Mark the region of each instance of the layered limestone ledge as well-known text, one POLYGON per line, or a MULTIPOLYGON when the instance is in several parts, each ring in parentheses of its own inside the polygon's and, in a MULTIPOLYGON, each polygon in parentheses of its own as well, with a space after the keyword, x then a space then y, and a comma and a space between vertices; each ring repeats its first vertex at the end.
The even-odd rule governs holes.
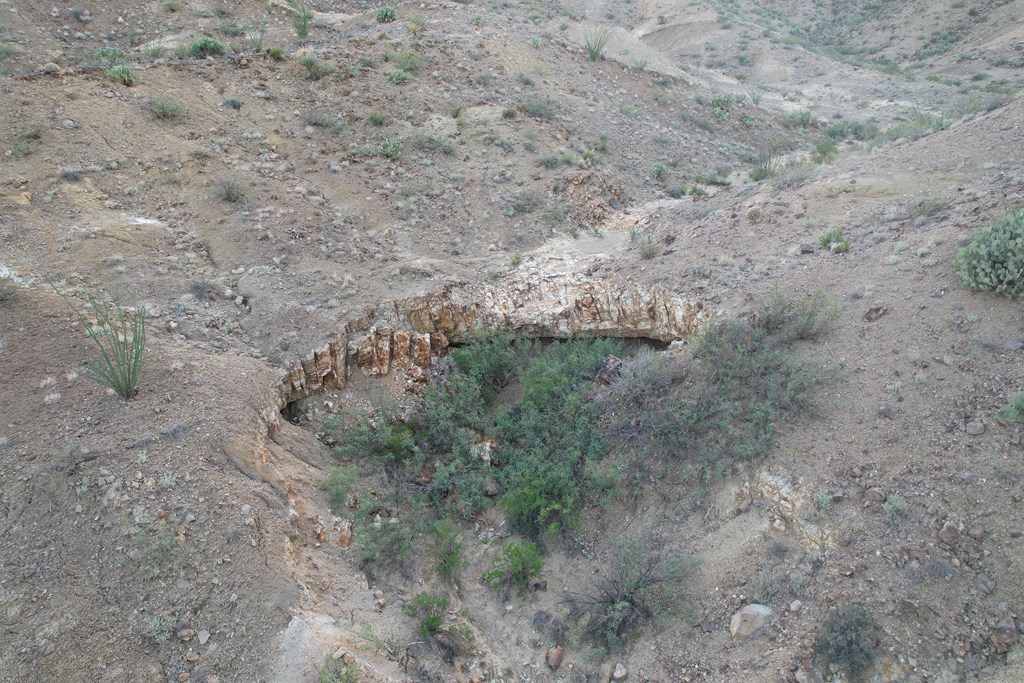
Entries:
POLYGON ((580 336, 601 336, 650 339, 667 342, 688 338, 709 314, 700 301, 689 300, 661 286, 637 284, 617 279, 599 279, 583 274, 534 270, 522 272, 503 284, 487 286, 451 284, 438 291, 401 301, 385 303, 367 312, 360 320, 350 323, 337 336, 282 374, 278 387, 278 408, 323 390, 343 388, 355 368, 370 377, 384 377, 394 370, 407 372, 413 380, 425 379, 427 370, 436 358, 445 354, 449 344, 467 342, 476 332, 502 330, 537 337, 568 338, 580 336))

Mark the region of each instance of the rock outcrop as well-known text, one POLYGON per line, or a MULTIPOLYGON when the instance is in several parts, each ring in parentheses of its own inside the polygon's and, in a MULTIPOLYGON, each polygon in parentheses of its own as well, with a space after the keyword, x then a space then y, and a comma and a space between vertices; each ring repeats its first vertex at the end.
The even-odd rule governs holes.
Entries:
POLYGON ((424 381, 432 360, 446 353, 449 344, 464 343, 481 330, 507 330, 537 337, 567 338, 590 335, 650 339, 667 342, 683 339, 695 331, 708 312, 700 302, 689 300, 661 286, 638 284, 616 279, 600 279, 582 274, 535 269, 520 271, 516 277, 500 284, 483 288, 453 283, 435 292, 402 301, 383 304, 370 311, 282 374, 278 389, 280 407, 322 390, 344 388, 350 373, 357 369, 369 377, 384 377, 396 369, 408 373, 411 382, 424 381))

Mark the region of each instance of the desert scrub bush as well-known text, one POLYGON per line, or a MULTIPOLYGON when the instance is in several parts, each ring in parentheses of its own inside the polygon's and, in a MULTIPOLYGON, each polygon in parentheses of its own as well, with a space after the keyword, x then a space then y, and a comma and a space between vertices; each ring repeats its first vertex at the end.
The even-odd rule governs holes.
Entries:
POLYGON ((179 538, 173 527, 165 520, 159 520, 145 529, 141 529, 132 534, 131 539, 134 545, 130 555, 137 563, 142 573, 149 578, 170 577, 175 576, 188 567, 196 564, 197 555, 194 550, 179 543, 179 538))
POLYGON ((397 138, 388 138, 379 143, 378 152, 383 156, 393 159, 397 159, 401 156, 402 150, 402 142, 397 138))
POLYGON ((1004 423, 1024 423, 1024 392, 1019 392, 1012 398, 1010 402, 996 413, 995 419, 1004 423))
POLYGON ((185 111, 184 105, 178 100, 172 96, 168 95, 157 95, 149 104, 149 108, 155 118, 162 120, 176 119, 183 115, 185 111))
POLYGON ((285 60, 287 56, 283 48, 278 46, 272 46, 266 50, 266 54, 274 61, 280 62, 285 60))
POLYGON ((539 119, 554 119, 558 114, 558 105, 554 100, 546 98, 530 98, 520 105, 520 109, 529 115, 539 119))
POLYGON ((370 512, 374 511, 373 504, 361 501, 358 512, 362 521, 356 525, 355 533, 358 540, 360 559, 364 564, 382 567, 390 567, 404 564, 413 551, 413 542, 415 535, 413 528, 403 520, 394 516, 383 516, 379 512, 370 517, 370 512))
POLYGON ((433 525, 432 532, 435 543, 433 551, 435 560, 435 569, 439 578, 448 583, 454 583, 460 571, 468 564, 463 555, 463 546, 459 540, 459 528, 451 522, 446 520, 439 520, 433 525))
POLYGON ((319 669, 316 683, 357 683, 359 679, 359 667, 355 664, 347 664, 343 659, 336 659, 332 656, 328 655, 324 659, 323 667, 319 669))
POLYGON ((970 243, 958 252, 955 261, 955 269, 964 287, 974 290, 990 290, 1016 300, 1024 297, 1024 208, 1020 208, 976 230, 972 235, 970 243))
POLYGON ((820 628, 816 641, 816 653, 829 664, 841 668, 853 680, 860 680, 874 664, 876 656, 874 648, 878 638, 878 628, 872 616, 864 608, 854 604, 846 604, 836 609, 820 628))
POLYGON ((244 201, 246 194, 246 189, 244 185, 238 181, 231 179, 224 179, 219 182, 216 187, 216 196, 223 201, 230 203, 238 203, 244 201))
POLYGON ((418 594, 403 606, 403 611, 418 621, 417 634, 424 639, 431 639, 441 631, 450 603, 448 598, 444 595, 424 591, 418 594))
POLYGON ((588 30, 584 35, 584 45, 587 53, 590 60, 595 62, 601 58, 611 34, 611 28, 607 27, 601 27, 588 30))
POLYGON ((145 636, 152 639, 158 643, 162 643, 169 639, 173 633, 177 623, 177 618, 172 615, 159 615, 153 617, 148 623, 144 632, 145 636))
POLYGON ((301 40, 308 38, 310 26, 313 17, 313 13, 309 8, 304 0, 290 0, 289 5, 294 15, 292 22, 298 39, 301 40))
POLYGON ((136 79, 133 69, 125 65, 119 65, 111 68, 105 72, 107 77, 111 80, 129 87, 135 85, 136 79))
POLYGON ((322 483, 322 488, 328 492, 331 509, 337 512, 345 508, 356 486, 358 472, 355 467, 347 466, 332 469, 326 480, 322 483))
POLYGON ((757 182, 773 176, 778 172, 781 164, 781 156, 776 146, 772 145, 763 145, 758 148, 753 164, 749 173, 751 180, 757 182))
POLYGON ((608 572, 588 592, 570 593, 566 601, 571 618, 584 637, 609 651, 621 649, 633 631, 649 621, 669 618, 683 607, 682 592, 684 584, 693 576, 694 562, 688 558, 667 553, 664 549, 655 549, 650 542, 635 539, 617 544, 613 550, 614 556, 608 572))
POLYGON ((660 244, 653 241, 649 235, 639 248, 639 254, 642 259, 648 260, 654 258, 660 254, 662 249, 660 244))
POLYGON ((424 61, 423 56, 415 52, 404 52, 392 58, 393 62, 398 69, 407 73, 413 76, 419 75, 423 69, 424 61))
POLYGON ((531 580, 539 576, 543 569, 544 562, 538 547, 534 542, 527 540, 522 542, 509 542, 503 545, 500 553, 492 558, 491 569, 484 572, 483 579, 493 587, 502 590, 515 588, 521 596, 527 589, 531 580))
POLYGON ((82 373, 84 377, 109 389, 127 401, 136 394, 139 380, 146 358, 146 316, 144 307, 137 305, 133 308, 126 306, 111 292, 102 290, 98 287, 86 291, 87 306, 84 312, 51 283, 53 289, 73 313, 84 332, 98 353, 98 357, 82 363, 82 373))
POLYGON ((122 63, 126 60, 126 55, 122 49, 114 47, 105 47, 96 50, 88 54, 85 59, 86 64, 92 66, 111 66, 122 63))
POLYGON ((397 17, 397 13, 395 9, 389 6, 385 6, 378 9, 375 16, 377 23, 389 23, 395 21, 397 17))
POLYGON ((841 227, 837 227, 826 232, 819 241, 820 245, 838 254, 846 253, 851 248, 851 241, 845 237, 845 230, 841 227))
POLYGON ((208 36, 203 36, 191 42, 186 49, 186 55, 193 58, 204 58, 210 56, 219 56, 225 54, 227 50, 226 46, 216 39, 208 36))
POLYGON ((297 62, 306 70, 305 77, 309 80, 318 81, 333 72, 333 67, 329 64, 318 59, 313 54, 308 54, 301 57, 297 62))
POLYGON ((18 291, 19 287, 18 283, 10 273, 0 274, 0 302, 9 301, 15 297, 18 291))
POLYGON ((412 78, 410 74, 402 70, 399 69, 391 71, 388 75, 388 81, 394 85, 401 85, 409 82, 412 78))
POLYGON ((762 570, 752 576, 747 585, 747 590, 753 600, 757 603, 767 605, 773 604, 783 593, 786 587, 787 579, 785 571, 776 565, 762 570))
POLYGON ((709 324, 693 341, 693 350, 689 362, 678 354, 642 355, 627 363, 597 400, 605 411, 604 434, 622 448, 675 459, 693 481, 713 481, 727 473, 731 462, 763 458, 769 451, 781 426, 812 408, 814 391, 827 377, 825 370, 814 363, 799 360, 793 350, 794 341, 816 339, 838 313, 838 308, 820 294, 796 300, 776 290, 768 306, 752 321, 727 320, 709 324))
POLYGON ((882 507, 892 522, 896 522, 902 519, 906 514, 909 507, 904 497, 896 493, 888 495, 882 507))
POLYGON ((390 120, 387 114, 379 110, 373 109, 368 115, 368 121, 373 125, 379 127, 385 126, 390 120))
POLYGON ((665 179, 668 172, 668 168, 666 164, 662 162, 655 162, 651 164, 649 171, 650 170, 651 177, 660 182, 665 179))

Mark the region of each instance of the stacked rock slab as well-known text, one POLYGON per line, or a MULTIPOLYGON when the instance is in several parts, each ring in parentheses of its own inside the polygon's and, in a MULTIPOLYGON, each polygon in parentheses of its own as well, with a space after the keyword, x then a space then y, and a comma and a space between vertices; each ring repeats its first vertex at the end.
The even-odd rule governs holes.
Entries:
POLYGON ((356 368, 368 377, 384 377, 397 368, 423 378, 434 359, 445 354, 449 344, 464 343, 480 331, 506 330, 537 337, 568 338, 579 336, 603 336, 650 339, 667 342, 687 338, 708 314, 704 306, 658 285, 646 285, 615 279, 600 279, 577 272, 553 271, 521 269, 513 279, 488 287, 450 284, 437 291, 398 302, 388 302, 371 309, 325 345, 282 374, 278 390, 280 406, 327 389, 343 389, 350 374, 356 368))

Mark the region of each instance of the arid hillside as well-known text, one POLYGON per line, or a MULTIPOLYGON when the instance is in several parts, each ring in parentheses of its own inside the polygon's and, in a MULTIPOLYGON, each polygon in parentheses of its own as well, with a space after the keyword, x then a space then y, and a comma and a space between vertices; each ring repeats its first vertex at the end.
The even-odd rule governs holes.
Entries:
POLYGON ((206 682, 515 681, 931 682, 1024 680, 1024 307, 1024 98, 1024 2, 627 0, 393 2, 176 0, 52 3, 0 0, 0 531, 0 681, 206 682))

